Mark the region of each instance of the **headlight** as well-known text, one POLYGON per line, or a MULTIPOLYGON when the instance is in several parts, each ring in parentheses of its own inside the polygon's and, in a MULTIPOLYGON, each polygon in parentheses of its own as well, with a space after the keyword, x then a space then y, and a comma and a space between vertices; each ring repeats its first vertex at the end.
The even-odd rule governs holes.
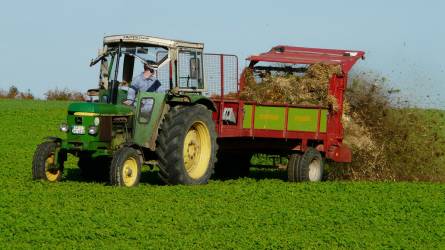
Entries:
POLYGON ((69 128, 67 124, 65 123, 60 124, 60 128, 59 126, 60 131, 64 132, 68 132, 69 128))
POLYGON ((95 126, 99 126, 100 122, 100 118, 99 117, 95 117, 94 120, 94 124, 95 126))
POLYGON ((97 134, 97 126, 89 126, 88 131, 88 132, 90 135, 94 135, 97 134))

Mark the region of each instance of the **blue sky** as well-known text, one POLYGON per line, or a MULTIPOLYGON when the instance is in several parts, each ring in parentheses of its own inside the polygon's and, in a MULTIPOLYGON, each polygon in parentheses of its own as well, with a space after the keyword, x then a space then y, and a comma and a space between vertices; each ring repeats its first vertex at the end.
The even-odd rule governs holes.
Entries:
POLYGON ((361 61, 355 69, 359 71, 372 71, 388 78, 392 87, 398 88, 417 105, 445 108, 445 28, 444 1, 435 0, 425 1, 349 1, 345 0, 329 1, 314 0, 308 1, 130 1, 109 0, 105 1, 28 1, 16 0, 3 3, 0 12, 0 89, 6 89, 13 84, 24 90, 30 89, 35 95, 42 97, 45 91, 57 87, 84 91, 97 85, 98 69, 88 67, 90 59, 96 56, 104 35, 127 33, 143 34, 178 39, 204 42, 206 51, 230 53, 240 56, 240 64, 244 66, 244 58, 251 54, 266 51, 271 47, 280 44, 315 47, 364 50, 367 54, 365 61, 361 61))

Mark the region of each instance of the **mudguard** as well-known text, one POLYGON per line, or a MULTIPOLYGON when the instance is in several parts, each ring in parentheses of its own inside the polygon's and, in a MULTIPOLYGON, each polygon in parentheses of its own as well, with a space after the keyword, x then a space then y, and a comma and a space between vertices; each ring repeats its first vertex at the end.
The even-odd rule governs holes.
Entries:
POLYGON ((62 142, 62 139, 57 137, 51 136, 43 138, 44 141, 51 142, 55 142, 59 143, 62 142))

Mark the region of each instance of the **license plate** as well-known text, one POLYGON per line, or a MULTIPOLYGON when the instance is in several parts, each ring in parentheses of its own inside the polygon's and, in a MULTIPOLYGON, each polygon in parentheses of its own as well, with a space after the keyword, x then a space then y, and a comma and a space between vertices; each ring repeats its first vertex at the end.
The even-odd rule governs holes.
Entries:
POLYGON ((73 125, 72 132, 74 134, 85 134, 85 128, 86 127, 82 126, 75 125, 74 127, 73 125))

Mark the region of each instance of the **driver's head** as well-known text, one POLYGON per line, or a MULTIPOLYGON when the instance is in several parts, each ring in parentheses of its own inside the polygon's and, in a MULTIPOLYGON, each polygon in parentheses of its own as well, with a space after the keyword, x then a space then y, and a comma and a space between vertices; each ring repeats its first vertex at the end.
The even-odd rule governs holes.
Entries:
POLYGON ((144 63, 144 71, 148 71, 153 74, 154 73, 154 69, 149 66, 148 65, 144 63))

